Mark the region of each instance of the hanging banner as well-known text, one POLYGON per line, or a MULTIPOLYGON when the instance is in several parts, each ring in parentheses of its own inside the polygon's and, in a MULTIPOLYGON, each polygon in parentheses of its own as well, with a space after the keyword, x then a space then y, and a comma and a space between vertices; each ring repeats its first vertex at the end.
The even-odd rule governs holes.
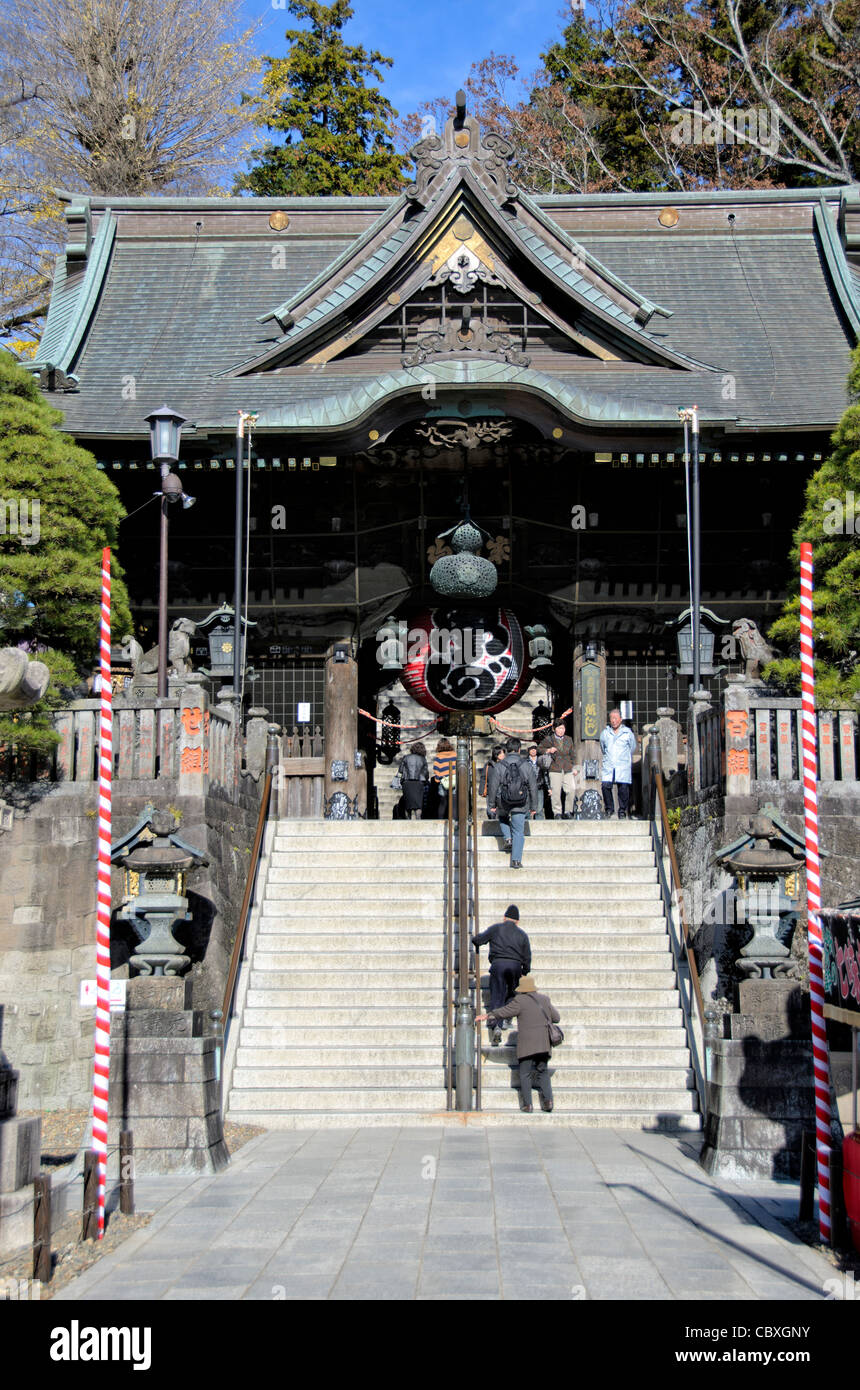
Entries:
POLYGON ((825 1004, 823 1010, 826 1018, 860 1029, 860 911, 842 911, 834 909, 821 912, 825 1004))

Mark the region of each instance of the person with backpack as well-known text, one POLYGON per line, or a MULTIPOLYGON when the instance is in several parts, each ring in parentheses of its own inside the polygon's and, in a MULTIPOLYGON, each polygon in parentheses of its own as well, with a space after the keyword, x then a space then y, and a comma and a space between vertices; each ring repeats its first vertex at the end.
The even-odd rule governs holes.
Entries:
POLYGON ((527 1114, 533 1112, 532 1085, 537 1085, 542 1110, 550 1113, 553 1109, 553 1098, 548 1066, 553 1045, 549 1025, 560 1023, 560 1015, 547 995, 538 993, 533 978, 527 974, 518 983, 513 1000, 505 1005, 491 1009, 488 1014, 477 1016, 476 1022, 486 1021, 495 1029, 500 1019, 518 1018, 517 1055, 520 1078, 520 1109, 527 1114))
POLYGON ((511 852, 510 866, 515 869, 522 868, 525 820, 536 815, 539 808, 539 795, 535 770, 529 759, 521 755, 519 738, 509 738, 505 744, 505 758, 490 766, 488 776, 488 809, 495 813, 500 825, 504 847, 511 852))

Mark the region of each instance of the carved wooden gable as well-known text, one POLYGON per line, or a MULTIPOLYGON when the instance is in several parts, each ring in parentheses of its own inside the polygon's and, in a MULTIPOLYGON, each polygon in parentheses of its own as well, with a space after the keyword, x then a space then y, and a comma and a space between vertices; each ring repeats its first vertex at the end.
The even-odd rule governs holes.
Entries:
POLYGON ((509 180, 510 146, 498 136, 481 137, 477 120, 465 114, 464 98, 442 135, 426 137, 414 149, 417 179, 358 243, 303 292, 262 319, 279 323, 284 337, 261 357, 236 367, 229 376, 371 356, 383 370, 461 356, 500 359, 519 367, 562 355, 690 368, 703 365, 674 351, 646 327, 652 317, 669 314, 624 283, 581 248, 509 180))

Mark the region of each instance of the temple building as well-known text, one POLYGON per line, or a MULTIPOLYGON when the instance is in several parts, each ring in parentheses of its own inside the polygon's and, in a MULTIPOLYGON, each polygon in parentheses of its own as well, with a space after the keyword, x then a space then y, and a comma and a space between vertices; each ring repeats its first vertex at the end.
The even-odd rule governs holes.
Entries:
MULTIPOLYGON (((253 701, 289 727, 303 713, 325 733, 324 658, 336 643, 356 660, 357 706, 369 711, 409 658, 409 634, 481 619, 492 638, 469 675, 447 672, 445 692, 417 691, 428 710, 502 710, 539 676, 542 694, 558 711, 573 704, 574 653, 591 642, 606 652, 606 697, 627 707, 637 729, 662 707, 686 705, 688 678, 678 674, 677 621, 691 602, 682 409, 699 408, 701 470, 701 599, 718 624, 711 691, 743 667, 730 625, 744 618, 765 632, 777 615, 789 580, 789 551, 807 480, 828 452, 830 435, 846 405, 846 376, 860 325, 860 199, 857 188, 661 194, 526 195, 511 179, 509 149, 460 107, 443 132, 416 146, 416 182, 395 198, 119 198, 64 195, 69 233, 33 371, 70 432, 114 479, 128 512, 119 549, 143 646, 155 643, 158 590, 158 511, 146 416, 165 404, 185 418, 178 470, 195 507, 170 514, 169 616, 199 622, 233 596, 237 419, 246 413, 241 455, 247 483, 247 660, 253 671, 253 701), (492 563, 493 591, 455 587, 446 600, 429 575, 439 559, 456 553, 492 563), (529 669, 527 629, 536 629, 549 657, 529 669), (454 527, 472 520, 469 544, 452 548, 454 527), (394 643, 395 660, 382 661, 380 631, 394 643)), ((357 715, 356 747, 371 747, 375 726, 357 715)))

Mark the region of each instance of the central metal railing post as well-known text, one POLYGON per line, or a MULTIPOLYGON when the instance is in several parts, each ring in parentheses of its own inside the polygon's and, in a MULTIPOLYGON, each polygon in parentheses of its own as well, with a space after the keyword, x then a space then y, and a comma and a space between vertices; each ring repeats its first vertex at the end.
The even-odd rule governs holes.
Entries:
POLYGON ((457 742, 457 799, 458 817, 457 834, 458 856, 458 979, 454 1054, 456 1082, 456 1110, 469 1112, 473 1107, 474 1057, 474 1012, 471 1005, 469 985, 469 959, 470 955, 468 862, 469 842, 470 745, 468 739, 460 737, 457 742))
MULTIPOLYGON (((475 936, 480 932, 479 899, 478 847, 479 843, 479 808, 477 776, 474 755, 471 759, 472 867, 472 916, 475 936)), ((476 1022, 475 1045, 476 1068, 475 1075, 475 1107, 479 1112, 482 1108, 482 1070, 481 1025, 476 1022)), ((476 1017, 481 1011, 482 1002, 480 954, 477 945, 474 949, 474 1000, 476 1017)))

